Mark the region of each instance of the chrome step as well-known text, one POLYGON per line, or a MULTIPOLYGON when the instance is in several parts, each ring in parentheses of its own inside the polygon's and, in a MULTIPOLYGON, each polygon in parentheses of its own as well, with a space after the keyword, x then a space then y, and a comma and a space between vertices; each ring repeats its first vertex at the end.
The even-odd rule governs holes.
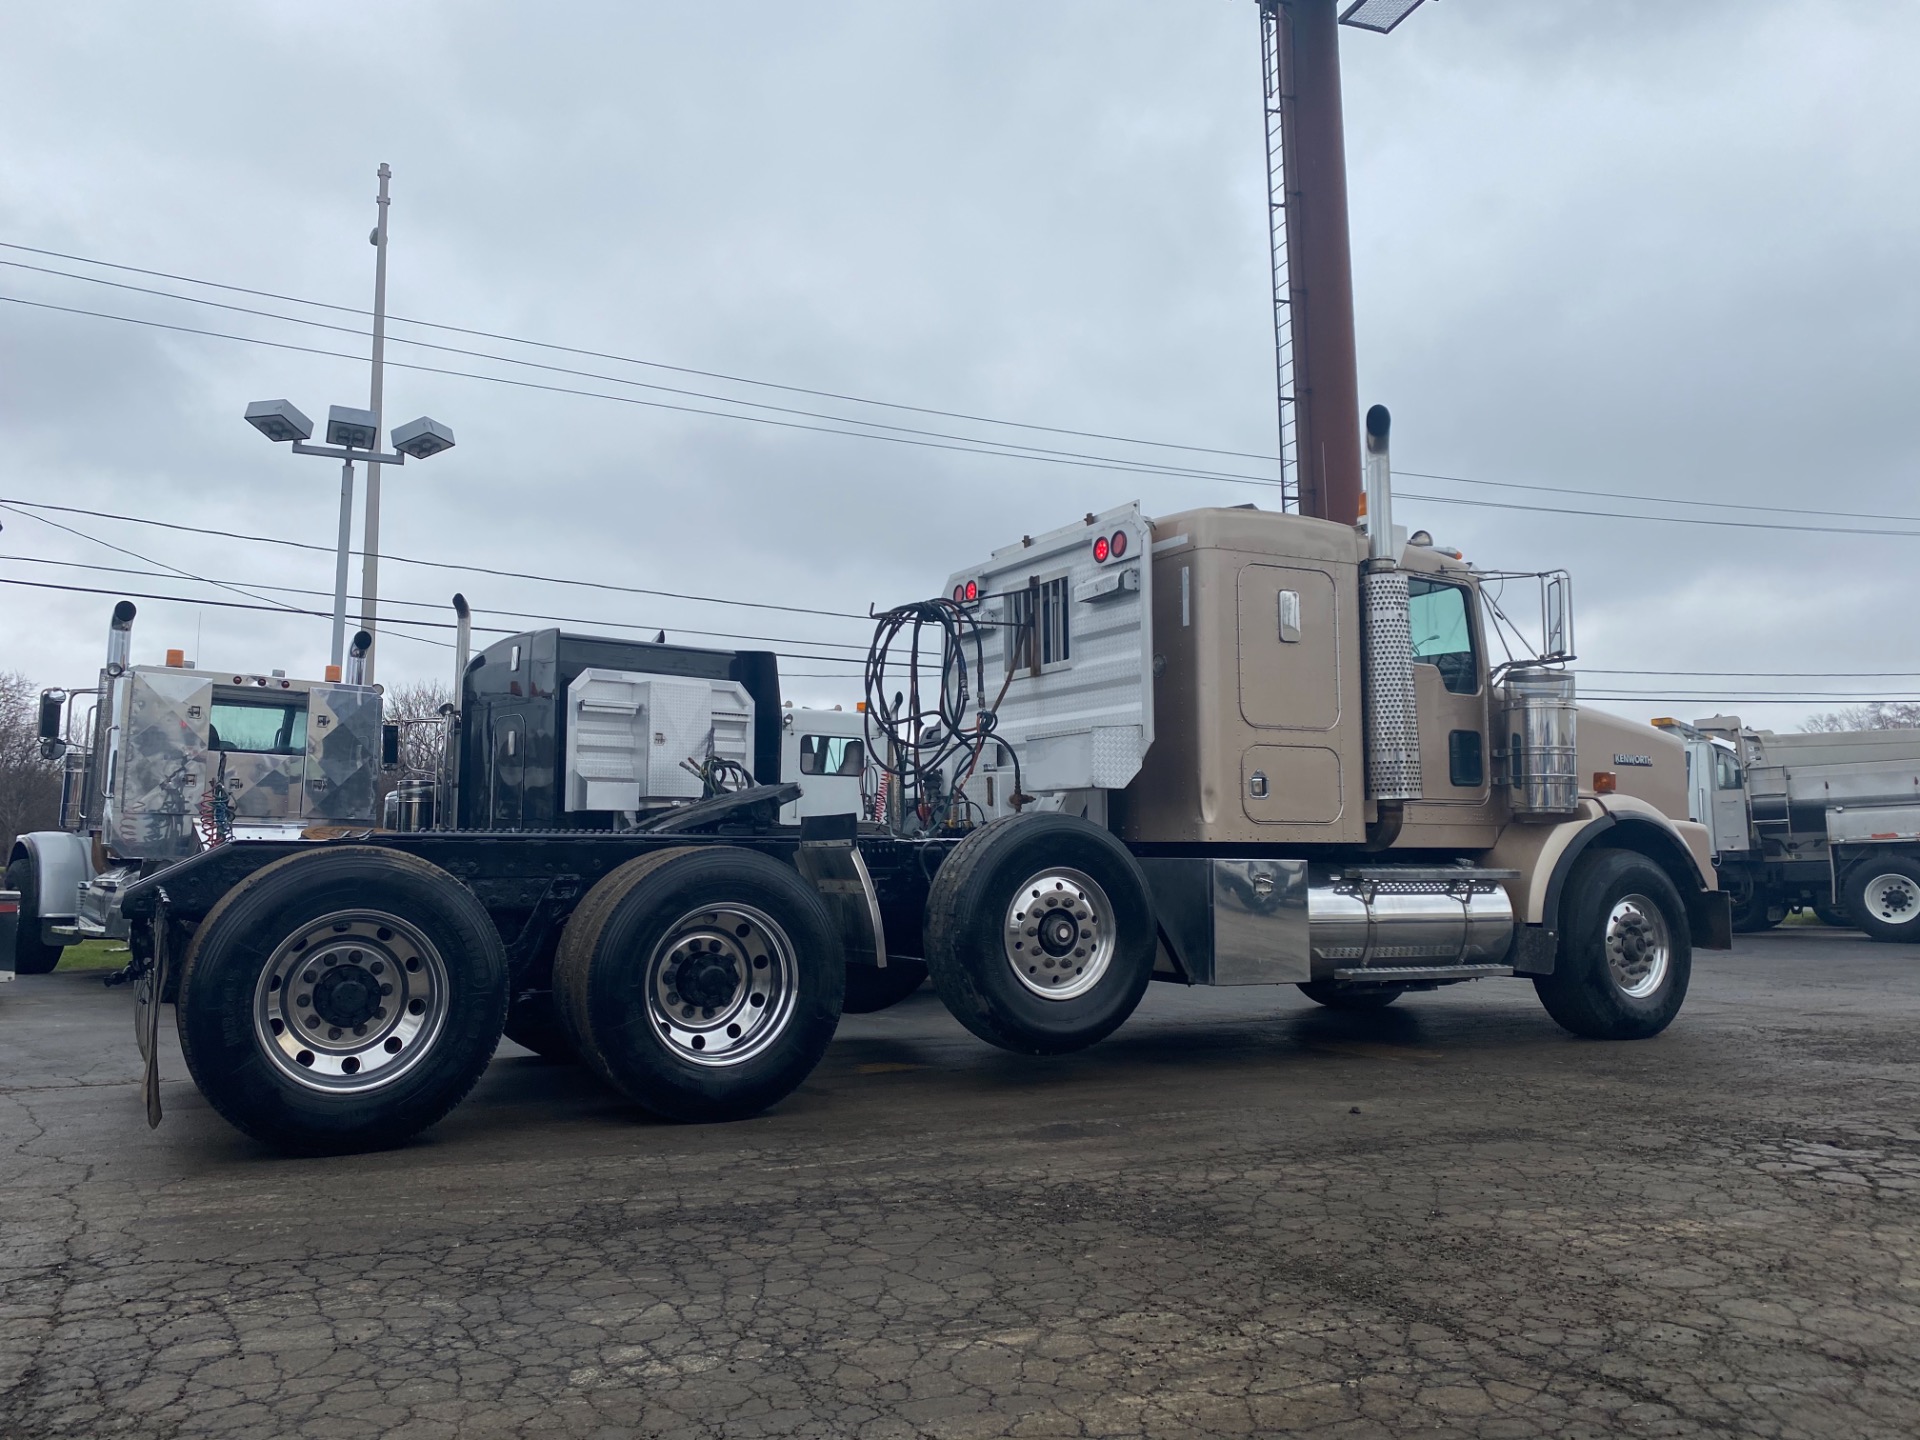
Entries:
POLYGON ((1446 966, 1367 966, 1336 969, 1334 979, 1344 982, 1370 982, 1401 983, 1423 981, 1456 980, 1511 976, 1515 973, 1511 965, 1500 964, 1470 964, 1446 966))
POLYGON ((1449 886, 1471 883, 1481 885, 1521 879, 1521 872, 1516 869, 1495 869, 1460 866, 1366 866, 1340 868, 1336 874, 1341 881, 1360 883, 1397 883, 1449 886))

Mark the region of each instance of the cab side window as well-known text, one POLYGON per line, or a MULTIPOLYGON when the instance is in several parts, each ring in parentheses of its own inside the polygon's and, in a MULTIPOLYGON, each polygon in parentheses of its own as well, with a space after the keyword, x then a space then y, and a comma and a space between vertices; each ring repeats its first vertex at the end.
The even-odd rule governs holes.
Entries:
POLYGON ((1743 778, 1741 769, 1735 757, 1727 751, 1716 748, 1714 752, 1715 760, 1715 788, 1724 791, 1743 789, 1743 778))
POLYGON ((1478 673, 1468 609, 1468 592, 1461 586, 1446 584, 1420 575, 1409 577, 1411 637, 1415 662, 1435 665, 1447 692, 1472 695, 1479 690, 1478 673))
POLYGON ((803 735, 801 739, 799 765, 801 773, 809 775, 861 775, 865 768, 865 746, 858 738, 803 735))

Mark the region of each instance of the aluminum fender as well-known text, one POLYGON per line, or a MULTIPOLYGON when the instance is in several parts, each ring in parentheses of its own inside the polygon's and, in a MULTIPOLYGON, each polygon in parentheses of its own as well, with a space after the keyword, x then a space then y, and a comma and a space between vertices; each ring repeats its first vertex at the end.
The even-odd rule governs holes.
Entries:
POLYGON ((23 851, 33 857, 38 880, 37 911, 43 921, 72 922, 78 913, 78 889, 94 877, 90 840, 85 836, 59 831, 29 833, 16 838, 12 853, 15 857, 23 851))

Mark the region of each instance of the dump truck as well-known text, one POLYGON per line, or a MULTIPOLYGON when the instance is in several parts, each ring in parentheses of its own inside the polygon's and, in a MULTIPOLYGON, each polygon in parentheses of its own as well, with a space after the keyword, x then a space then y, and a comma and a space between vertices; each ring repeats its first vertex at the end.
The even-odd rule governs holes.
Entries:
POLYGON ((126 886, 139 876, 202 851, 210 840, 238 837, 264 842, 295 841, 311 825, 367 826, 373 821, 381 761, 381 704, 378 690, 358 682, 358 669, 371 641, 364 631, 356 637, 344 672, 322 680, 194 668, 177 649, 160 666, 130 663, 135 605, 122 600, 113 611, 105 663, 93 688, 48 689, 39 696, 41 754, 61 761, 60 830, 20 834, 8 854, 5 887, 21 896, 12 956, 18 974, 51 972, 65 947, 90 939, 129 939, 119 902, 126 886))
POLYGON ((864 732, 869 778, 850 809, 782 818, 803 791, 781 775, 786 723, 775 656, 529 631, 472 654, 461 610, 455 693, 430 828, 347 832, 292 848, 236 836, 135 880, 121 895, 142 992, 150 1119, 157 1118, 157 1003, 172 999, 186 1066, 212 1106, 243 1131, 282 1148, 327 1151, 390 1142, 433 1123, 468 1093, 505 1031, 586 1067, 644 1110, 685 1121, 757 1114, 799 1086, 828 1047, 854 976, 872 1001, 906 993, 926 974, 959 1022, 987 1042, 1032 1057, 1094 1045, 1128 1019, 1149 985, 1296 986, 1318 1004, 1368 1011, 1438 987, 1508 976, 1530 981, 1552 1019, 1575 1035, 1624 1041, 1658 1035, 1683 1005, 1694 947, 1731 944, 1706 829, 1688 819, 1682 743, 1575 703, 1570 582, 1562 572, 1486 572, 1392 525, 1385 411, 1369 416, 1369 528, 1239 506, 1157 516, 1129 503, 1020 540, 950 573, 936 596, 879 613, 866 668, 864 732), (1541 600, 1538 642, 1520 645, 1511 597, 1530 583, 1541 600))
POLYGON ((1795 910, 1808 909, 1828 925, 1857 926, 1877 941, 1920 942, 1920 729, 1892 729, 1784 734, 1748 726, 1737 716, 1721 715, 1687 723, 1664 717, 1653 724, 1683 741, 1688 753, 1691 815, 1709 827, 1720 884, 1730 897, 1735 930, 1751 932, 1773 927, 1795 910))

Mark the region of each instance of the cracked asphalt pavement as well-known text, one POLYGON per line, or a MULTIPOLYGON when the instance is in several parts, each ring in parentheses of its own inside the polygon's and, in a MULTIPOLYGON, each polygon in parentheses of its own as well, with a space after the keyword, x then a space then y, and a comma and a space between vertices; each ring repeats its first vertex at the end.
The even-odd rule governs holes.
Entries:
POLYGON ((546 1065, 506 1044, 472 1097, 445 1122, 404 1149, 331 1160, 283 1160, 231 1132, 198 1097, 171 1043, 163 1058, 164 1124, 144 1126, 128 994, 67 974, 0 987, 0 1437, 984 1436, 1915 1436, 1920 1413, 1920 947, 1874 946, 1855 934, 1786 928, 1698 958, 1690 1003, 1667 1035, 1635 1045, 1576 1041, 1555 1029, 1523 982, 1480 981, 1362 1017, 1319 1011, 1292 990, 1182 991, 1160 985, 1114 1039, 1063 1061, 1012 1058, 971 1039, 926 990, 890 1013, 848 1019, 815 1077, 772 1114, 733 1126, 677 1127, 640 1118, 575 1068, 546 1065))

